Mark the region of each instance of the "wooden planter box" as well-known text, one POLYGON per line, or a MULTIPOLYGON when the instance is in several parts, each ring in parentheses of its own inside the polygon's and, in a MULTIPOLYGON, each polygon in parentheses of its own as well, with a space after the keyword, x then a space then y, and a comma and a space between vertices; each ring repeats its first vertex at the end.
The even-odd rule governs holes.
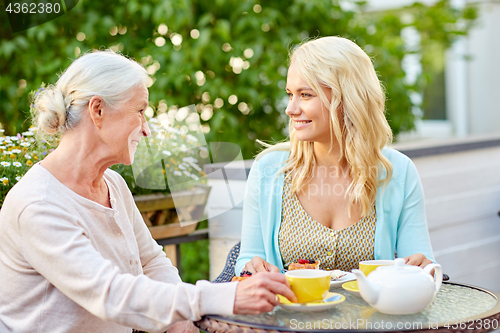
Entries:
POLYGON ((180 192, 176 192, 175 204, 171 194, 154 193, 156 194, 133 196, 138 208, 154 239, 158 239, 174 237, 188 234, 194 231, 198 225, 198 221, 203 220, 203 213, 210 191, 210 186, 198 186, 192 189, 180 192))

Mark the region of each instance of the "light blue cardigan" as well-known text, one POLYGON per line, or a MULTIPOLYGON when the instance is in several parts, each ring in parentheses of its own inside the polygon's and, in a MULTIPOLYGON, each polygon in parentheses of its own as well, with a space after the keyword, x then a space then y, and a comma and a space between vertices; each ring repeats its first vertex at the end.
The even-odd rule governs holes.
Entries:
MULTIPOLYGON (((376 226, 374 248, 374 259, 393 259, 396 250, 398 257, 405 257, 417 253, 422 253, 429 259, 434 261, 427 225, 425 213, 423 189, 415 166, 409 158, 396 150, 384 148, 382 153, 393 165, 393 177, 386 186, 377 188, 377 193, 375 202, 377 219, 376 226)), ((283 270, 283 263, 279 247, 278 237, 282 216, 282 196, 284 180, 284 173, 277 175, 289 155, 289 150, 284 151, 276 151, 265 154, 253 164, 248 177, 243 208, 243 220, 240 255, 235 266, 235 272, 238 276, 245 264, 256 255, 283 270)))

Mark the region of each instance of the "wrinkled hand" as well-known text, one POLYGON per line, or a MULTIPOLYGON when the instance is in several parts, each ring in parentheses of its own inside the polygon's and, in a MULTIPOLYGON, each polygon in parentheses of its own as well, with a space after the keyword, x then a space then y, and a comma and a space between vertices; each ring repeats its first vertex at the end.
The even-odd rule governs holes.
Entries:
POLYGON ((198 333, 200 332, 198 328, 197 329, 191 321, 179 321, 181 322, 177 322, 170 327, 167 331, 167 333, 198 333))
POLYGON ((269 263, 260 257, 256 256, 254 257, 253 257, 251 261, 247 262, 243 269, 244 271, 248 271, 252 273, 252 274, 260 272, 274 272, 279 273, 279 268, 276 266, 269 263))
POLYGON ((234 314, 250 314, 254 315, 259 313, 272 311, 275 306, 279 304, 277 294, 283 295, 291 301, 296 303, 296 296, 291 290, 288 282, 284 275, 278 273, 262 272, 263 273, 258 273, 249 278, 239 282, 236 290, 236 294, 234 306, 234 314))
MULTIPOLYGON (((419 267, 423 268, 429 264, 433 263, 432 262, 432 261, 426 258, 425 255, 421 254, 422 253, 418 253, 404 258, 405 259, 405 263, 409 265, 419 266, 419 267)), ((432 273, 433 275, 433 270, 432 273)))

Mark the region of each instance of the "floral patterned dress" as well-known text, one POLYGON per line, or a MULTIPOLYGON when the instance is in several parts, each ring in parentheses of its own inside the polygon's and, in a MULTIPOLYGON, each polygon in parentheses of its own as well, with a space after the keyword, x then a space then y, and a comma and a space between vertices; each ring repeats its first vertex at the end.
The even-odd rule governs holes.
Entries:
POLYGON ((359 261, 374 259, 374 244, 376 220, 375 205, 371 215, 360 219, 357 223, 341 230, 333 230, 316 221, 306 212, 295 194, 290 195, 291 179, 285 175, 285 180, 283 190, 282 213, 282 220, 278 237, 280 250, 285 268, 290 264, 301 259, 308 259, 321 260, 320 268, 327 270, 339 269, 345 271, 350 271, 358 266, 359 261))

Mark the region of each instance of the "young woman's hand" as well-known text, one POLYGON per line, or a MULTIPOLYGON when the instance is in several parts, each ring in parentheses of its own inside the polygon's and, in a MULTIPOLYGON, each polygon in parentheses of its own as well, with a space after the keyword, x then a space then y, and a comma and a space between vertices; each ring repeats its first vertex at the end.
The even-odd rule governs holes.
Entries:
POLYGON ((418 253, 404 258, 406 263, 406 264, 411 265, 418 266, 422 268, 432 263, 432 261, 426 258, 424 254, 418 253))
POLYGON ((243 269, 244 271, 248 271, 252 273, 252 274, 260 272, 274 272, 279 273, 279 269, 278 267, 267 262, 263 259, 260 257, 257 256, 253 257, 251 261, 247 262, 247 263, 243 269))
POLYGON ((236 314, 250 314, 254 315, 259 313, 272 311, 274 307, 280 303, 277 294, 283 295, 291 301, 296 303, 296 297, 290 288, 288 281, 283 274, 266 272, 258 273, 238 283, 233 311, 236 314))

